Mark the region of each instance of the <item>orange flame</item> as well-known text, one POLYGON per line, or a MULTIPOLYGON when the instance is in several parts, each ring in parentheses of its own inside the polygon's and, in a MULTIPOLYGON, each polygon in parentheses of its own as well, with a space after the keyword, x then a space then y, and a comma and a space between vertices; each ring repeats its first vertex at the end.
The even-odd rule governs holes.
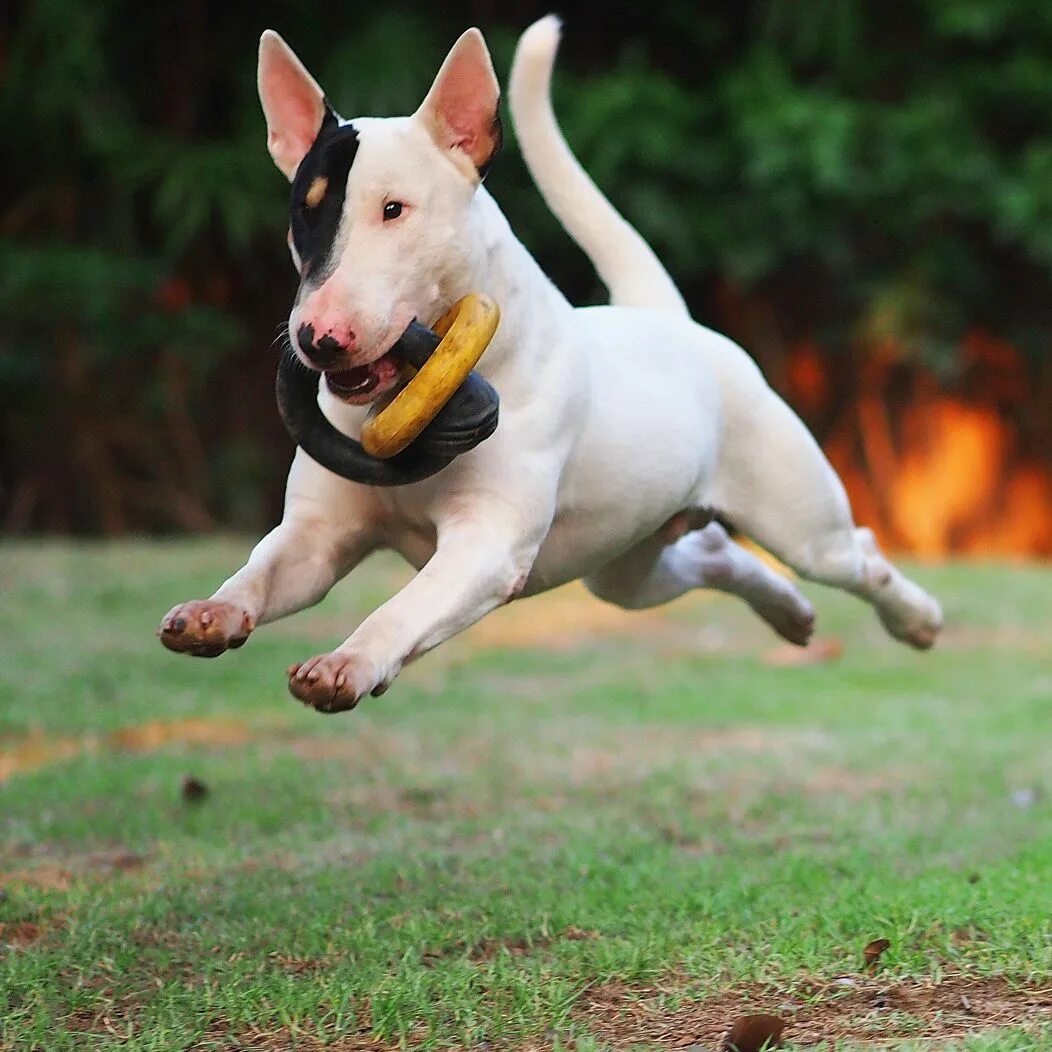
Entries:
POLYGON ((894 354, 873 355, 860 372, 859 395, 842 406, 832 406, 833 388, 819 350, 810 340, 794 346, 785 370, 789 399, 809 420, 832 411, 833 422, 823 447, 849 493, 857 522, 872 526, 884 547, 937 559, 953 554, 1007 556, 1052 555, 1052 475, 1047 464, 1020 452, 1020 410, 1035 397, 1021 356, 1009 344, 975 332, 964 341, 963 356, 967 364, 966 393, 955 395, 939 390, 933 379, 917 369, 906 386, 909 395, 892 397, 890 377, 894 354))

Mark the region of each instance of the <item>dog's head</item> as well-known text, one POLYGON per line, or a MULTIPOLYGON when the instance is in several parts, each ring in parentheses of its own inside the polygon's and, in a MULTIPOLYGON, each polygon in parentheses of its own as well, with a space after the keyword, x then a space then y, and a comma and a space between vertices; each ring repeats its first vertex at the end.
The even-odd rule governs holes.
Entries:
POLYGON ((326 372, 330 389, 348 403, 366 404, 397 384, 401 365, 387 353, 415 316, 429 322, 461 291, 456 282, 465 269, 470 207, 474 193, 500 145, 499 88, 482 34, 473 28, 462 35, 448 55, 421 107, 409 118, 342 120, 328 104, 320 87, 281 38, 269 30, 260 41, 258 87, 268 129, 268 148, 275 163, 292 184, 289 246, 302 281, 289 320, 290 339, 306 365, 326 372))

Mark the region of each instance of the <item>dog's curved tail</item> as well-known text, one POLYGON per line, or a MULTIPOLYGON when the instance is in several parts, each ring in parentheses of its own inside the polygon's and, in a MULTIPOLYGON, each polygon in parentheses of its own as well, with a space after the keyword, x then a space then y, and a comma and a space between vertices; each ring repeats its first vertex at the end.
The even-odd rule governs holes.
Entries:
POLYGON ((518 42, 509 83, 510 109, 525 163, 548 206, 590 260, 609 291, 612 304, 663 310, 689 316, 688 308, 670 276, 642 236, 617 211, 575 159, 557 124, 550 98, 551 76, 562 24, 556 15, 548 15, 529 27, 518 42))

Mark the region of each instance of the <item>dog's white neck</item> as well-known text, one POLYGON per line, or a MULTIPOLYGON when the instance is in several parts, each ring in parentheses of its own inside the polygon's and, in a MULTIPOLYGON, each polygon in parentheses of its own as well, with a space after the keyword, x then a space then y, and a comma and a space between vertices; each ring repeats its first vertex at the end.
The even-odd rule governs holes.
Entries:
POLYGON ((546 334, 565 324, 565 315, 573 309, 515 235, 496 201, 483 186, 477 190, 471 213, 472 226, 468 234, 471 247, 470 272, 463 275, 463 288, 459 294, 478 289, 493 298, 501 309, 501 323, 495 338, 479 366, 484 374, 497 373, 507 368, 515 357, 523 358, 525 349, 535 361, 534 353, 551 344, 546 334))

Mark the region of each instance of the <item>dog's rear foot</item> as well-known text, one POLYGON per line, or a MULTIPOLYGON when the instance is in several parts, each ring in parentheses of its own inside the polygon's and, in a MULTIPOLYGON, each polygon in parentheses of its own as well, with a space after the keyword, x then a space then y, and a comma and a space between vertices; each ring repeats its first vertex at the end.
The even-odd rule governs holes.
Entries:
POLYGON ((911 582, 906 582, 918 594, 910 596, 913 600, 909 606, 899 605, 877 606, 877 613, 886 630, 896 639, 920 650, 930 649, 934 644, 943 626, 943 615, 939 602, 911 582))
POLYGON ((712 523, 699 532, 688 534, 676 544, 678 548, 695 559, 700 584, 740 596, 781 637, 798 646, 805 646, 811 638, 815 623, 815 613, 811 604, 791 580, 781 575, 748 550, 732 541, 720 523, 712 523))
POLYGON ((881 555, 871 530, 863 528, 856 531, 856 536, 866 559, 866 578, 861 594, 873 604, 884 627, 892 637, 919 650, 927 650, 933 646, 943 626, 943 612, 938 600, 913 581, 907 578, 881 555))
POLYGON ((213 600, 188 601, 173 608, 163 619, 157 633, 163 645, 170 650, 199 657, 216 657, 228 650, 243 646, 255 625, 254 619, 243 609, 229 602, 213 600))
POLYGON ((798 646, 806 646, 810 640, 815 627, 815 612, 812 605, 791 582, 778 577, 776 582, 769 582, 763 591, 743 596, 755 612, 776 632, 787 641, 798 646))

